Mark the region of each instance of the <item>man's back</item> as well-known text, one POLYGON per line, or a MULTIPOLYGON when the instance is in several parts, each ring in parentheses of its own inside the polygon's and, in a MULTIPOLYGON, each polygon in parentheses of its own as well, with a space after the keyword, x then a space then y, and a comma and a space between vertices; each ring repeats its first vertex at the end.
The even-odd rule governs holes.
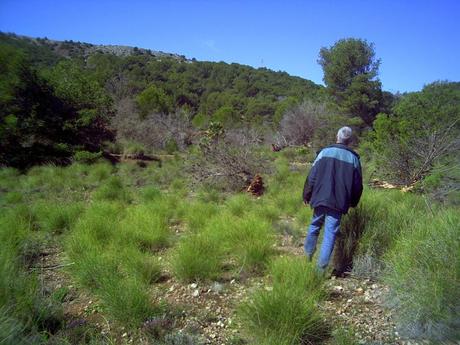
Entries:
POLYGON ((333 209, 345 214, 350 206, 353 207, 358 204, 362 191, 362 178, 361 167, 358 154, 345 145, 339 144, 334 144, 323 149, 319 152, 314 162, 304 187, 303 200, 309 203, 313 208, 323 206, 333 209))

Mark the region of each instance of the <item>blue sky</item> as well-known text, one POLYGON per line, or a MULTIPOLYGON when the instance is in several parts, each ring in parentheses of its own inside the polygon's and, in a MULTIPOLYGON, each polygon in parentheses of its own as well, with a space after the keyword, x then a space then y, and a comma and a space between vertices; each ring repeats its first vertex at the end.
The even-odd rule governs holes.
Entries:
POLYGON ((374 1, 368 0, 266 1, 218 1, 190 0, 150 1, 58 0, 0 0, 0 30, 29 36, 103 44, 123 44, 181 54, 201 60, 233 62, 284 71, 322 84, 322 69, 317 63, 318 53, 321 47, 330 46, 339 39, 350 37, 362 38, 374 43, 377 57, 381 59, 380 76, 384 90, 395 91, 418 91, 426 84, 436 80, 460 81, 460 0, 429 0, 388 0, 374 1))

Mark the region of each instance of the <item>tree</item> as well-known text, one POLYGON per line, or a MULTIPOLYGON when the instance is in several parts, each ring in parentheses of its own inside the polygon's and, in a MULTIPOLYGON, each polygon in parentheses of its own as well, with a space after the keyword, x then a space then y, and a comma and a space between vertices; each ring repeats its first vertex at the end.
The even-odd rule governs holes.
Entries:
MULTIPOLYGON (((0 64, 4 73, 0 81, 0 88, 3 93, 0 99, 1 103, 0 112, 0 165, 8 165, 20 168, 26 168, 34 164, 46 162, 66 163, 75 151, 80 149, 95 151, 100 148, 102 141, 111 139, 111 133, 105 129, 104 119, 91 102, 85 102, 84 97, 87 88, 82 85, 76 88, 74 83, 62 83, 63 89, 60 89, 58 83, 54 84, 42 77, 33 69, 29 67, 29 62, 20 54, 14 55, 8 48, 0 51, 0 61, 10 61, 6 64, 0 64)), ((88 92, 88 96, 92 95, 96 99, 97 93, 88 92)), ((64 73, 62 77, 71 77, 64 73)))
POLYGON ((216 121, 221 123, 225 126, 231 126, 235 124, 239 119, 238 115, 234 109, 230 106, 222 106, 215 112, 212 118, 213 121, 216 121))
POLYGON ((136 100, 142 117, 146 116, 150 113, 161 113, 165 114, 169 113, 172 107, 172 101, 170 97, 160 88, 154 85, 151 85, 141 93, 137 96, 136 100))
POLYGON ((375 58, 375 53, 373 44, 361 39, 348 38, 337 41, 332 47, 328 48, 323 47, 320 51, 318 63, 322 66, 324 73, 323 79, 327 87, 328 91, 334 98, 342 110, 352 116, 359 116, 366 124, 370 126, 375 118, 376 114, 379 113, 382 99, 381 83, 377 77, 380 60, 375 58))

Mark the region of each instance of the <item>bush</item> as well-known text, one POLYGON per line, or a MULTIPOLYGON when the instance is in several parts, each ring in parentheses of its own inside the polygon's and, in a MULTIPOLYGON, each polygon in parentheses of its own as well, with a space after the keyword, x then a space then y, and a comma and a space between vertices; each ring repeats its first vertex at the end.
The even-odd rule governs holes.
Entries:
POLYGON ((308 265, 303 258, 282 258, 275 261, 271 267, 272 285, 271 289, 256 291, 249 301, 243 303, 240 308, 239 313, 247 331, 253 334, 254 342, 260 344, 287 345, 315 343, 325 339, 329 333, 329 327, 324 323, 323 318, 317 308, 317 303, 323 299, 322 279, 316 272, 313 265, 308 265))
POLYGON ((420 181, 430 174, 436 164, 444 160, 448 166, 458 158, 460 125, 459 119, 460 113, 460 89, 458 83, 440 82, 435 82, 424 87, 422 91, 408 94, 402 97, 393 110, 393 114, 379 114, 374 122, 374 131, 370 132, 370 142, 373 158, 377 161, 379 169, 378 174, 397 183, 410 184, 420 181))
POLYGON ((74 154, 73 159, 74 161, 88 164, 96 162, 98 159, 102 157, 102 153, 101 151, 97 152, 81 151, 76 151, 74 154))
POLYGON ((460 337, 458 313, 460 309, 460 290, 458 289, 460 272, 460 239, 458 235, 460 230, 460 217, 456 210, 437 211, 436 216, 422 216, 412 223, 410 228, 401 233, 391 251, 385 256, 386 266, 384 280, 390 287, 390 300, 397 311, 401 328, 405 334, 417 338, 428 338, 434 341, 456 340, 460 337))

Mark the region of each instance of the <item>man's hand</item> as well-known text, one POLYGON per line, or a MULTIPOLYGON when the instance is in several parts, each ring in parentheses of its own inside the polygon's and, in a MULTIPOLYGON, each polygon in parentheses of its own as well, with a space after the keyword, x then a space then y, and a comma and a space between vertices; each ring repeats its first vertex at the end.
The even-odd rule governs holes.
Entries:
POLYGON ((305 206, 308 206, 309 202, 308 204, 308 201, 304 200, 303 202, 305 206))

